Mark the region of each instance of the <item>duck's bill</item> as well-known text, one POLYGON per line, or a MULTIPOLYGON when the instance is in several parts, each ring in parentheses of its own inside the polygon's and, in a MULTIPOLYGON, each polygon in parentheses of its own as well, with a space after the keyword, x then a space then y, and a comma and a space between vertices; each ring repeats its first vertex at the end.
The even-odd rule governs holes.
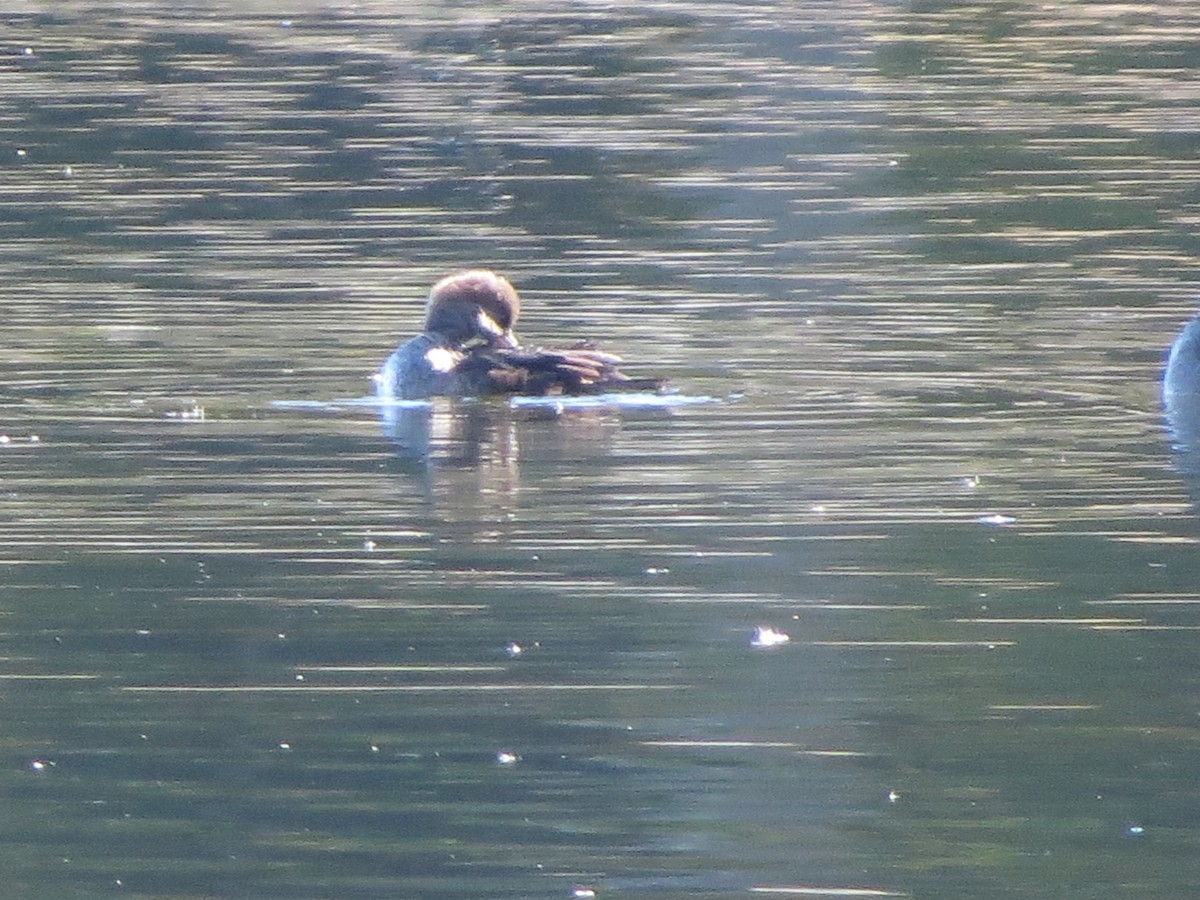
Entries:
POLYGON ((491 346, 496 349, 515 350, 520 349, 519 343, 516 337, 511 330, 506 330, 490 338, 491 346))

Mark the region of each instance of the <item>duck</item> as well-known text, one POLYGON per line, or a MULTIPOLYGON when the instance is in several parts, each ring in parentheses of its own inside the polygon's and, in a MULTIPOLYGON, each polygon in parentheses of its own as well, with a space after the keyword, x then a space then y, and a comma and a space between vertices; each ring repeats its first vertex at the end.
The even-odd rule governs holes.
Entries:
POLYGON ((445 276, 433 285, 428 296, 422 332, 396 348, 374 377, 376 394, 384 400, 423 400, 438 396, 467 398, 497 395, 573 395, 606 393, 616 391, 658 391, 664 386, 664 378, 631 378, 617 369, 622 359, 583 340, 561 350, 523 347, 513 331, 522 306, 518 292, 509 280, 488 269, 470 269, 445 276))
POLYGON ((1182 395, 1200 395, 1200 315, 1190 321, 1174 341, 1169 352, 1164 374, 1162 387, 1164 399, 1182 395))

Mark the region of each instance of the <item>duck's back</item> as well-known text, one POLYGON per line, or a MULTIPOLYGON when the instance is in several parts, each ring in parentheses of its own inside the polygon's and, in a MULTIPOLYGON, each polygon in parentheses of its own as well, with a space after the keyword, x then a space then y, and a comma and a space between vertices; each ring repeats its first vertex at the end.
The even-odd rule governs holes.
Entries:
POLYGON ((400 346, 389 356, 375 377, 377 395, 385 399, 419 400, 433 396, 450 395, 457 392, 458 385, 455 371, 461 363, 463 353, 445 347, 428 333, 418 335, 400 346))
POLYGON ((1200 317, 1191 320, 1174 342, 1169 354, 1163 381, 1163 396, 1182 394, 1200 394, 1200 317))
POLYGON ((562 394, 573 395, 638 390, 659 390, 665 382, 658 378, 631 378, 618 370, 619 358, 586 345, 566 350, 488 348, 469 355, 464 361, 460 371, 461 382, 477 394, 498 393, 533 395, 562 394))
POLYGON ((409 340, 390 355, 375 377, 377 395, 384 399, 420 400, 435 396, 477 397, 500 394, 546 395, 551 394, 575 395, 637 390, 659 390, 664 384, 660 378, 630 378, 618 370, 619 358, 584 344, 565 350, 556 350, 492 347, 480 345, 464 349, 449 347, 427 332, 409 340))

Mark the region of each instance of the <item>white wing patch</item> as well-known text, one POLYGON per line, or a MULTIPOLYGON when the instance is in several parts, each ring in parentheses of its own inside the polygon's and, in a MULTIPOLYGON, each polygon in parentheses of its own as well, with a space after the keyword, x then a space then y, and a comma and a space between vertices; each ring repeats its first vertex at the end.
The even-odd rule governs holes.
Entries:
POLYGON ((425 359, 434 371, 443 374, 451 373, 462 359, 463 354, 441 347, 434 347, 425 352, 425 359))

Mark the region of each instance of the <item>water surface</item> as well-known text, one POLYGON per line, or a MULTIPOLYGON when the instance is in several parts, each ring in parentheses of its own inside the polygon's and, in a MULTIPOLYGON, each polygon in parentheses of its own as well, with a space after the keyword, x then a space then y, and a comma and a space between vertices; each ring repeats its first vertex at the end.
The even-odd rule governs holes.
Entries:
POLYGON ((1 793, 0 865, 11 897, 362 897, 767 896, 1180 898, 1197 884, 1197 532, 1187 448, 1173 456, 1157 393, 1165 347, 1194 310, 1198 16, 1182 5, 863 3, 542 4, 297 6, 21 3, 4 15, 0 235, 5 351, 0 362, 1 793), (483 264, 507 274, 526 297, 520 335, 535 345, 587 336, 699 403, 556 406, 436 402, 404 425, 363 399, 378 363, 420 324, 422 292, 446 271, 483 264), (775 648, 751 646, 760 625, 791 636, 775 648))

